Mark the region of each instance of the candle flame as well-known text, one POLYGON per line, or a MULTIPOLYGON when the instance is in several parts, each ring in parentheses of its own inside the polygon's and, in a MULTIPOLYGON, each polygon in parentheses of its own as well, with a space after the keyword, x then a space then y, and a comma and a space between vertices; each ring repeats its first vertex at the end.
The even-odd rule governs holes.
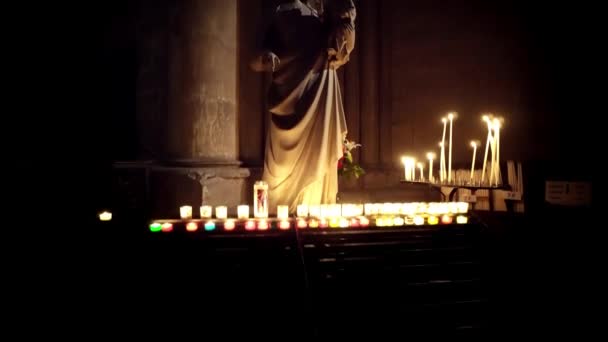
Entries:
POLYGON ((447 118, 445 117, 444 116, 441 120, 443 124, 444 122, 444 125, 447 121, 447 118))
POLYGON ((495 129, 499 129, 501 128, 503 123, 504 123, 504 118, 500 117, 496 117, 498 118, 494 118, 492 122, 493 124, 495 129))
POLYGON ((455 118, 456 114, 457 113, 451 112, 448 114, 448 119, 451 120, 453 120, 455 118))
POLYGON ((427 158, 427 159, 431 160, 435 159, 436 156, 435 153, 431 152, 429 152, 426 154, 427 158))
POLYGON ((423 168, 424 166, 424 164, 420 162, 419 162, 415 165, 419 168, 423 168))

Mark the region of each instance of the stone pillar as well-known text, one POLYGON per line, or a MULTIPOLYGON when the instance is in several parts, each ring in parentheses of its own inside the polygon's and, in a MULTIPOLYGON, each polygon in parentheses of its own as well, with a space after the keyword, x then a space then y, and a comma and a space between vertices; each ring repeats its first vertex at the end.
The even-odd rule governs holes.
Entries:
POLYGON ((164 212, 163 208, 169 205, 171 216, 176 215, 180 204, 191 204, 196 208, 203 202, 212 205, 227 205, 233 210, 237 204, 251 202, 243 197, 245 180, 249 175, 249 170, 239 168, 237 129, 237 1, 215 0, 185 0, 172 2, 169 6, 168 31, 168 110, 166 123, 164 161, 154 172, 164 174, 153 179, 168 183, 160 186, 172 193, 159 200, 156 212, 164 212))
POLYGON ((176 2, 171 10, 169 21, 169 94, 167 132, 167 156, 171 159, 211 159, 219 161, 235 161, 237 157, 236 88, 237 83, 237 2, 221 0, 185 0, 176 2))
POLYGON ((360 64, 360 84, 365 90, 361 95, 360 103, 361 133, 361 144, 365 147, 361 149, 361 161, 363 165, 370 167, 375 167, 380 164, 379 151, 379 108, 378 103, 379 93, 379 79, 378 72, 380 69, 378 63, 379 62, 378 53, 379 46, 378 39, 378 19, 377 15, 378 7, 377 1, 360 1, 358 11, 364 14, 358 15, 359 23, 357 35, 357 42, 361 55, 361 59, 366 62, 360 64))

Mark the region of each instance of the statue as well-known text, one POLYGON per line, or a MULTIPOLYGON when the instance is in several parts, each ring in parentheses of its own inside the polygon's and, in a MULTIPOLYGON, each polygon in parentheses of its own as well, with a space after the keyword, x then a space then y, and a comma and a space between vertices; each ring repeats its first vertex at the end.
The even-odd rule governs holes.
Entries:
POLYGON ((343 144, 347 131, 342 99, 336 69, 345 64, 354 47, 355 31, 354 21, 356 13, 355 7, 351 0, 326 1, 323 19, 310 4, 298 0, 282 4, 276 8, 273 20, 265 36, 262 51, 251 64, 253 70, 272 72, 272 81, 268 94, 268 102, 271 119, 266 141, 263 180, 269 184, 269 206, 271 211, 276 210, 277 205, 288 205, 291 212, 295 212, 298 204, 326 204, 335 203, 338 190, 337 164, 343 153, 343 144))

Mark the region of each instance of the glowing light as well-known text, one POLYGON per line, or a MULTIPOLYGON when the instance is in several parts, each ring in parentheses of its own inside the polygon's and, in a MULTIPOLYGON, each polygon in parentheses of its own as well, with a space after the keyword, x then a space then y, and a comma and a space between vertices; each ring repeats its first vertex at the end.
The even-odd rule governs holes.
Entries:
POLYGON ((211 221, 206 221, 204 225, 204 229, 207 231, 211 231, 215 230, 216 227, 215 222, 211 221))
POLYGON ((318 228, 319 226, 319 221, 315 219, 311 219, 308 223, 308 226, 311 228, 318 228))
POLYGON ((457 224, 467 224, 468 222, 468 217, 463 215, 460 215, 456 217, 456 220, 457 224))
POLYGON ((279 223, 279 228, 282 230, 286 230, 290 229, 290 222, 286 220, 281 220, 279 223))
POLYGON ((436 216, 429 216, 427 219, 428 224, 431 225, 437 225, 439 222, 439 218, 436 216))
POLYGON ((212 216, 212 206, 206 205, 202 205, 204 206, 200 206, 199 210, 200 212, 200 217, 203 218, 211 218, 212 216))
POLYGON ((198 226, 196 222, 189 222, 186 226, 186 230, 190 232, 196 231, 198 228, 198 226))
POLYGON ((340 226, 340 220, 336 217, 332 217, 329 221, 329 226, 332 228, 336 228, 340 226))
POLYGON ((298 219, 297 222, 297 228, 307 228, 307 223, 305 219, 298 219))
POLYGON ((309 216, 318 218, 321 217, 321 206, 319 205, 310 205, 309 210, 309 216))
POLYGON ((288 219, 289 215, 289 207, 286 205, 278 205, 277 208, 277 218, 280 220, 284 220, 288 219))
POLYGON ((180 209, 180 217, 183 219, 188 219, 192 218, 192 207, 190 206, 181 206, 180 209))
POLYGON ((239 205, 237 208, 237 217, 240 219, 248 219, 249 217, 249 206, 247 205, 239 205))
POLYGON ((404 179, 407 181, 414 181, 415 179, 415 171, 416 159, 412 157, 406 156, 405 156, 401 158, 401 162, 403 163, 404 167, 404 179))
POLYGON ((414 224, 417 225, 423 225, 424 223, 424 217, 417 215, 414 218, 414 224))
POLYGON ((254 213, 254 217, 259 218, 267 218, 269 209, 268 206, 268 192, 269 190, 268 183, 260 180, 255 182, 254 186, 253 197, 254 213))
POLYGON ((269 228, 269 224, 267 220, 266 220, 263 219, 258 221, 257 228, 260 230, 268 230, 269 228))
POLYGON ((465 214, 468 212, 469 204, 468 202, 458 202, 457 205, 457 213, 465 214))
POLYGON ((348 218, 344 218, 344 217, 339 220, 339 226, 342 228, 348 228, 350 222, 348 218))
POLYGON ((375 223, 376 226, 379 227, 384 227, 385 225, 385 221, 384 217, 377 217, 375 223))
POLYGON ((370 222, 368 218, 366 217, 360 217, 359 220, 359 224, 361 227, 365 227, 369 226, 370 222))
POLYGON ((112 219, 112 213, 108 212, 109 211, 105 211, 99 214, 99 220, 102 221, 111 221, 112 219))
POLYGON ((441 218, 441 222, 444 224, 451 224, 453 220, 452 216, 448 215, 443 215, 441 218))
POLYGON ((226 219, 227 217, 227 207, 225 206, 216 206, 215 208, 215 212, 216 218, 221 219, 226 219))
POLYGON ((320 218, 325 218, 330 216, 331 214, 331 206, 327 204, 321 204, 321 211, 320 218))
POLYGON ((353 215, 356 216, 362 216, 364 212, 364 208, 363 204, 356 204, 355 206, 354 204, 353 215))
POLYGON ((352 227, 358 227, 360 226, 359 219, 355 218, 351 218, 350 221, 349 226, 352 227))
POLYGON ((149 228, 151 232, 158 232, 162 230, 162 225, 160 223, 156 222, 155 222, 151 224, 150 224, 149 228))
POLYGON ((248 232, 249 231, 255 230, 256 226, 256 224, 254 220, 248 220, 245 224, 245 228, 248 232))
POLYGON ((376 208, 376 205, 372 203, 365 203, 364 206, 364 212, 366 216, 371 216, 379 214, 376 208))
POLYGON ((406 221, 402 218, 404 217, 396 217, 394 218, 393 218, 392 222, 394 226, 403 226, 405 222, 406 221))
POLYGON ((326 228, 328 227, 328 223, 327 219, 323 218, 322 217, 319 221, 319 228, 326 228))
POLYGON ((169 232, 173 231, 173 224, 167 222, 162 224, 162 232, 169 232))
POLYGON ((300 217, 307 217, 309 213, 309 208, 307 204, 301 204, 297 205, 297 216, 300 217))
POLYGON ((236 225, 235 220, 231 219, 229 219, 224 222, 224 229, 227 231, 231 231, 235 229, 236 225))

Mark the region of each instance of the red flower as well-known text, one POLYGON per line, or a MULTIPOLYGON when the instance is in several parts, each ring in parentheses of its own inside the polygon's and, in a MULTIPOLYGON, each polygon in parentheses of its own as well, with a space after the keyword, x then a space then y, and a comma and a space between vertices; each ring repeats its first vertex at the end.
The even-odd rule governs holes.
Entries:
POLYGON ((337 167, 340 171, 342 169, 344 165, 343 164, 344 157, 340 158, 338 161, 337 167))

